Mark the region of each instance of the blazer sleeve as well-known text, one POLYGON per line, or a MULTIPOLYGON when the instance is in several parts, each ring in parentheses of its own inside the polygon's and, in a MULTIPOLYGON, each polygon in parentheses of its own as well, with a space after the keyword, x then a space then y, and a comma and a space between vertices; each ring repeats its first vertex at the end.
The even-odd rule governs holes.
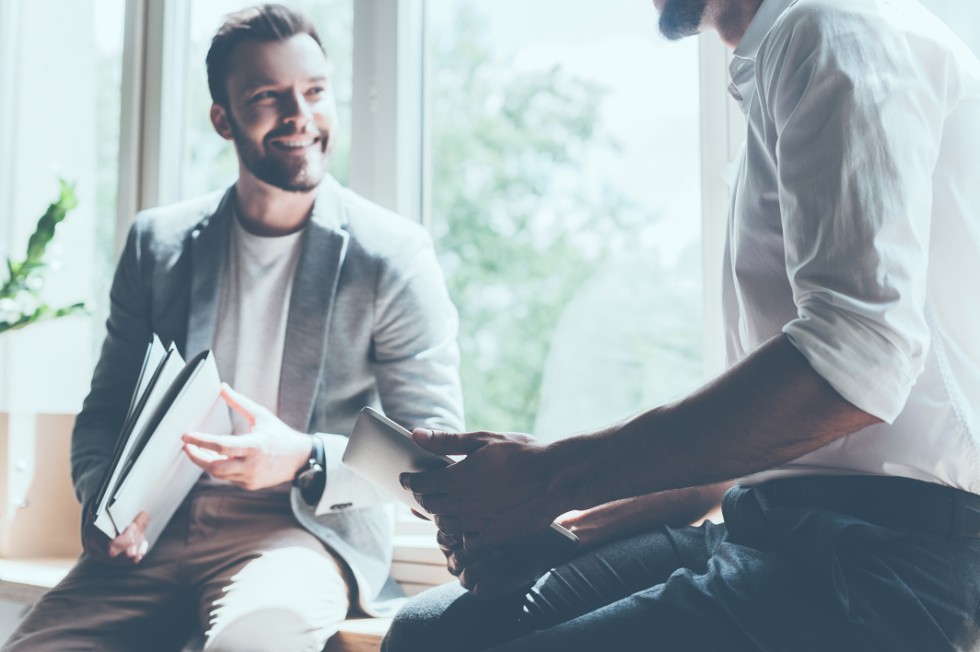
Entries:
MULTIPOLYGON (((382 259, 375 292, 371 361, 383 410, 388 417, 409 429, 420 426, 447 431, 461 431, 464 427, 462 390, 459 375, 458 316, 450 297, 428 233, 415 227, 400 239, 398 254, 382 259)), ((320 515, 340 508, 363 507, 389 500, 390 496, 342 465, 341 460, 348 438, 337 435, 320 435, 324 441, 327 460, 327 485, 315 511, 320 515)))
POLYGON ((150 320, 150 295, 146 276, 141 268, 142 243, 138 221, 130 230, 125 247, 115 272, 110 293, 110 313, 106 324, 107 333, 92 380, 90 390, 76 419, 71 441, 71 457, 72 477, 77 497, 86 510, 94 498, 111 457, 145 353, 147 343, 152 336, 150 320))

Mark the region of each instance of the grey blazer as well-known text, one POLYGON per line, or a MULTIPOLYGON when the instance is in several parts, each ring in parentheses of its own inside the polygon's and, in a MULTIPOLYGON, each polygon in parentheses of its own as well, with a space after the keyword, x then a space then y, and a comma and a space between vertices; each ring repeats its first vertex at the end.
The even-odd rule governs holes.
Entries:
MULTIPOLYGON (((296 269, 288 315, 279 398, 281 420, 296 429, 321 437, 327 452, 327 485, 319 504, 310 508, 293 489, 291 500, 296 519, 346 561, 356 581, 360 606, 369 613, 381 613, 383 600, 398 594, 389 576, 393 525, 388 496, 341 465, 340 458, 357 413, 368 404, 409 428, 420 425, 457 431, 463 428, 462 401, 458 371, 457 314, 449 298, 428 234, 422 227, 370 203, 327 177, 321 185, 296 269)), ((96 493, 121 427, 146 347, 154 331, 164 342, 173 341, 185 358, 212 346, 228 249, 235 186, 224 192, 140 213, 133 224, 113 280, 106 337, 88 395, 77 418, 72 441, 72 474, 78 498, 87 509, 96 493)))

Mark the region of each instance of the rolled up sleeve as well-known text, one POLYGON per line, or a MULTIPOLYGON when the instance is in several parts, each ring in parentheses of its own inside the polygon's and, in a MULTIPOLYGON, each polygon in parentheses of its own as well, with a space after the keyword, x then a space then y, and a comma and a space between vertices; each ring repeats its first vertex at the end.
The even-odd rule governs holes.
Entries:
POLYGON ((868 32, 837 24, 819 12, 796 11, 789 19, 796 22, 769 43, 761 71, 762 97, 776 133, 776 169, 787 272, 798 313, 782 330, 821 376, 855 406, 889 423, 899 415, 922 368, 931 341, 925 302, 932 206, 931 179, 938 155, 943 106, 918 61, 895 54, 899 44, 861 37, 868 32))

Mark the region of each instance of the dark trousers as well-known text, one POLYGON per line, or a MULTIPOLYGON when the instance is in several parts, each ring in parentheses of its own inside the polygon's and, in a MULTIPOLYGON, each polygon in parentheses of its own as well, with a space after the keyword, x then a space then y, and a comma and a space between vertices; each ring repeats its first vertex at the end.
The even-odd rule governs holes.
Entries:
POLYGON ((439 587, 414 598, 396 617, 383 649, 387 652, 423 652, 492 650, 496 652, 618 652, 627 650, 817 652, 980 651, 980 539, 945 530, 944 499, 936 504, 918 498, 920 487, 931 497, 934 485, 890 478, 822 479, 801 481, 784 480, 759 487, 734 487, 723 500, 724 523, 677 529, 663 528, 590 551, 544 576, 528 593, 481 602, 455 584, 439 587), (911 516, 890 502, 913 504, 926 512, 911 516), (798 490, 816 484, 817 492, 798 490))

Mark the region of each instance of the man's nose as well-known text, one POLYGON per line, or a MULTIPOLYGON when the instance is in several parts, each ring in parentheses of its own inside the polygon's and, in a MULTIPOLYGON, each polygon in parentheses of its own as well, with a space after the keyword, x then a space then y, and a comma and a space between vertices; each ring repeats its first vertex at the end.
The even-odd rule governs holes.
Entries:
POLYGON ((301 91, 297 90, 288 94, 283 109, 283 122, 294 124, 298 130, 303 130, 311 120, 313 113, 313 109, 310 103, 301 91))

